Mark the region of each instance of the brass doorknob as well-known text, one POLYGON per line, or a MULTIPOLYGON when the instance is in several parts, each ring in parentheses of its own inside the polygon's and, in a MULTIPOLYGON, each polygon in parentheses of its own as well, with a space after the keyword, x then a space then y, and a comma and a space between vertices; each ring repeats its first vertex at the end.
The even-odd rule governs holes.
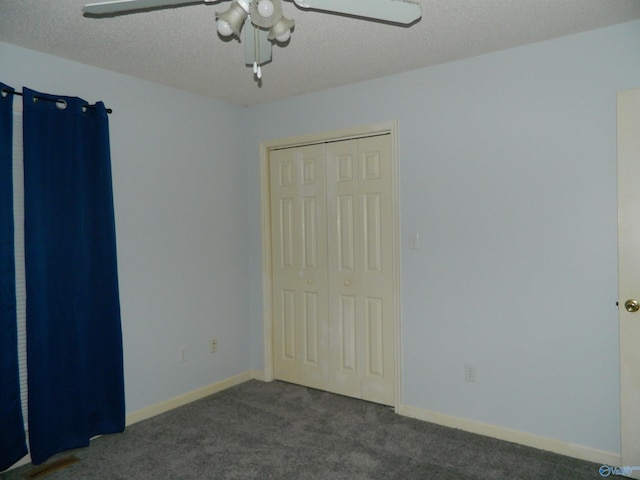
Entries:
POLYGON ((636 312, 640 309, 640 302, 634 299, 630 299, 626 301, 624 305, 626 310, 631 313, 636 312))

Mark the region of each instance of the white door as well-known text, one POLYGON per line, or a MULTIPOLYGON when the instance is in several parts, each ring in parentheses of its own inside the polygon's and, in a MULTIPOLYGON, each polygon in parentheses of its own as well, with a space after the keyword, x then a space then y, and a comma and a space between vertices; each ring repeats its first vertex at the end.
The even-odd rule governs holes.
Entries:
POLYGON ((303 147, 272 151, 270 157, 272 260, 272 299, 273 311, 272 322, 274 372, 278 379, 325 390, 327 373, 327 322, 328 318, 327 277, 326 197, 324 144, 303 147))
MULTIPOLYGON (((640 466, 640 314, 638 310, 640 299, 640 89, 622 91, 618 95, 618 235, 619 261, 619 301, 621 404, 621 453, 623 466, 640 466)), ((634 478, 640 478, 636 470, 634 478)))
POLYGON ((395 400, 394 274, 392 173, 390 135, 373 137, 271 151, 270 158, 272 277, 272 303, 273 365, 275 378, 392 406, 395 400))
POLYGON ((391 171, 391 149, 388 135, 327 144, 327 161, 329 264, 329 349, 330 353, 328 389, 333 392, 390 405, 394 403, 395 375, 393 301, 393 248, 391 171))

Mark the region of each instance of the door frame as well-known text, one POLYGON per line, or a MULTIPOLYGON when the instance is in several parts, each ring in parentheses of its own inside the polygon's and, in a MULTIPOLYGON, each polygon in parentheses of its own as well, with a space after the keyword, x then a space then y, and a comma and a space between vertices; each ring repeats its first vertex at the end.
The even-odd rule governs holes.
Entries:
POLYGON ((394 406, 396 413, 401 403, 402 386, 401 367, 401 319, 400 250, 398 160, 398 122, 393 120, 384 122, 343 129, 322 132, 270 140, 261 142, 260 147, 261 216, 263 325, 263 380, 268 381, 274 380, 272 334, 272 274, 271 229, 269 169, 269 151, 275 149, 346 140, 390 133, 392 172, 392 245, 394 289, 393 293, 395 370, 395 397, 394 406))
MULTIPOLYGON (((638 377, 640 370, 637 366, 640 356, 632 341, 640 335, 639 313, 628 313, 624 306, 627 299, 638 299, 640 294, 634 284, 629 284, 632 280, 637 280, 637 276, 632 279, 631 271, 635 269, 640 261, 638 254, 631 254, 640 233, 640 227, 628 204, 634 203, 635 197, 631 193, 640 176, 631 163, 640 149, 640 142, 632 129, 640 125, 640 88, 634 88, 617 92, 617 163, 618 197, 618 279, 620 382, 620 440, 621 444, 620 459, 622 465, 640 465, 640 434, 637 430, 640 426, 640 410, 636 405, 635 398, 638 392, 638 377)), ((632 478, 640 478, 640 474, 633 473, 632 478)))

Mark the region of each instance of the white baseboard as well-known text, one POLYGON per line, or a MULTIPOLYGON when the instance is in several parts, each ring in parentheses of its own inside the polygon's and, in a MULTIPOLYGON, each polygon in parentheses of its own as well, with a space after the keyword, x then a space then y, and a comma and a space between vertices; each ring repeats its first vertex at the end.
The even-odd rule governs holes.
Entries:
POLYGON ((617 466, 621 464, 621 458, 619 454, 561 441, 554 439, 488 424, 435 412, 407 405, 400 405, 396 412, 401 415, 413 418, 494 438, 564 455, 596 463, 617 466))
POLYGON ((255 378, 253 371, 248 371, 243 373, 201 388, 182 394, 178 396, 131 413, 126 416, 126 425, 128 426, 138 422, 155 416, 221 391, 255 378))

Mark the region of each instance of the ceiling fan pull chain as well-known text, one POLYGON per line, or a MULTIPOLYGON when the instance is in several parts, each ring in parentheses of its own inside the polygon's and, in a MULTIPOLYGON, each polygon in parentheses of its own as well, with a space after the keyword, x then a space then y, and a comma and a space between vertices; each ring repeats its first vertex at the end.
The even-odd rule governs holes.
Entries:
POLYGON ((258 61, 259 57, 258 50, 258 32, 256 27, 252 24, 252 28, 254 29, 253 44, 254 42, 254 74, 257 75, 258 69, 258 61))

